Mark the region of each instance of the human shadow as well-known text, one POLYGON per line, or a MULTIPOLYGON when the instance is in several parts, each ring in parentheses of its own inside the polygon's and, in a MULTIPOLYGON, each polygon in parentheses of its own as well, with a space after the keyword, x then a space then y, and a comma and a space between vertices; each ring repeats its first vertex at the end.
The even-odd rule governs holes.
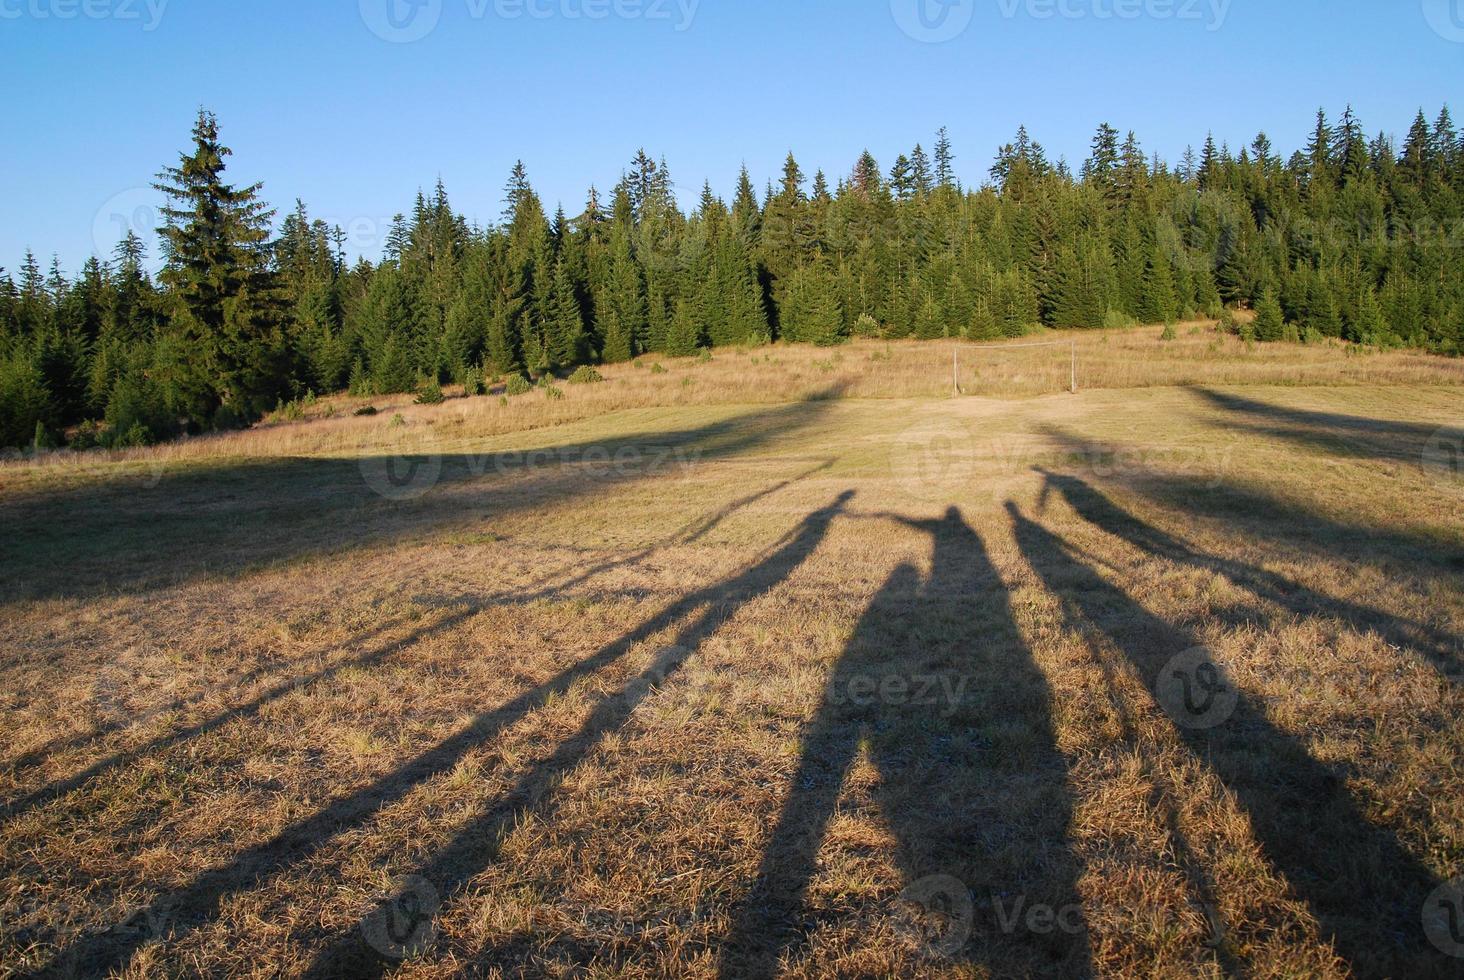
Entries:
POLYGON ((1195 631, 1165 622, 1094 570, 1079 549, 1007 504, 1019 547, 1030 566, 1059 600, 1072 628, 1101 631, 1122 653, 1192 755, 1218 776, 1245 812, 1264 855, 1312 910, 1321 930, 1356 975, 1369 977, 1457 975, 1457 967, 1430 946, 1422 932, 1421 911, 1438 878, 1388 830, 1370 822, 1346 788, 1345 774, 1314 759, 1301 739, 1279 729, 1208 653, 1195 631))
POLYGON ((1223 424, 1229 427, 1286 441, 1329 454, 1366 458, 1418 462, 1441 431, 1441 426, 1372 418, 1341 413, 1316 411, 1275 405, 1230 393, 1201 388, 1195 392, 1212 406, 1230 414, 1223 424))
MULTIPOLYGON (((229 895, 259 886, 312 857, 340 835, 373 819, 385 807, 402 799, 428 779, 448 771, 473 750, 530 714, 552 697, 565 695, 574 685, 623 659, 631 650, 694 613, 698 614, 638 679, 597 706, 582 731, 529 773, 499 807, 450 845, 433 867, 445 892, 461 880, 458 861, 492 860, 480 850, 485 836, 559 774, 571 768, 607 734, 620 726, 649 691, 675 671, 690 651, 723 624, 739 606, 790 576, 814 551, 854 494, 846 491, 827 507, 808 516, 762 561, 726 581, 685 596, 633 630, 548 681, 475 718, 467 727, 370 785, 293 824, 268 841, 247 849, 226 866, 205 872, 180 893, 161 895, 138 915, 146 921, 166 922, 174 938, 215 918, 229 895)), ((85 936, 62 951, 50 965, 50 972, 100 975, 123 968, 148 937, 141 931, 85 936)), ((366 955, 377 951, 360 945, 354 934, 334 944, 321 958, 319 967, 329 973, 370 974, 385 971, 391 961, 366 955)))
MULTIPOLYGON (((1261 539, 1284 542, 1289 547, 1351 562, 1391 566, 1408 573, 1423 571, 1432 576, 1443 575, 1459 576, 1464 567, 1464 529, 1443 522, 1423 527, 1384 526, 1378 523, 1329 516, 1306 505, 1277 496, 1260 487, 1243 484, 1225 476, 1151 470, 1140 467, 1124 473, 1120 464, 1113 479, 1150 499, 1202 517, 1217 520, 1261 539)), ((1040 430, 1076 460, 1091 464, 1113 453, 1113 448, 1094 445, 1059 426, 1045 426, 1040 430)))
POLYGON ((828 680, 817 714, 806 728, 800 760, 756 875, 719 958, 722 977, 771 977, 829 911, 809 907, 820 851, 848 775, 864 744, 880 779, 873 800, 898 839, 896 861, 908 888, 902 897, 921 909, 905 934, 912 948, 937 964, 978 964, 998 976, 1085 976, 1092 971, 1087 933, 1076 887, 1082 864, 1067 843, 1072 807, 1066 760, 1057 748, 1049 684, 1020 637, 1005 588, 978 536, 954 507, 941 520, 903 522, 930 535, 933 543, 932 571, 925 582, 911 565, 897 567, 869 606, 828 680))
POLYGON ((181 461, 164 470, 155 486, 125 475, 65 489, 14 493, 0 499, 0 522, 7 530, 0 547, 0 603, 138 592, 208 577, 230 576, 289 560, 346 553, 514 513, 539 510, 629 483, 679 478, 696 465, 746 453, 815 425, 844 388, 837 384, 797 403, 739 413, 704 425, 629 433, 581 442, 546 442, 529 450, 445 453, 430 429, 410 430, 398 452, 377 449, 359 458, 294 458, 181 461))
MULTIPOLYGON (((202 720, 160 734, 135 747, 101 758, 81 771, 38 788, 11 801, 0 802, 0 824, 76 790, 108 772, 151 754, 215 731, 228 724, 255 717, 267 706, 293 693, 326 681, 348 670, 371 669, 432 636, 447 632, 493 605, 524 605, 560 596, 611 571, 638 564, 671 545, 694 544, 734 514, 832 466, 825 461, 796 476, 748 494, 690 522, 663 541, 624 556, 595 563, 566 577, 545 578, 525 589, 501 591, 484 596, 459 596, 446 603, 459 611, 396 640, 313 671, 293 673, 223 711, 202 720)), ((124 717, 31 751, 4 765, 13 773, 37 765, 54 752, 77 748, 124 730, 131 722, 124 717)), ((231 684, 237 688, 265 678, 260 670, 231 684)), ((185 711, 191 706, 186 698, 170 707, 185 711)), ((272 669, 271 674, 291 669, 289 663, 272 669)), ((370 634, 354 637, 356 644, 371 639, 370 634)), ((371 633, 384 634, 389 627, 382 626, 371 633)), ((211 689, 197 696, 198 700, 217 689, 211 689)))
POLYGON ((1297 616, 1332 616, 1360 633, 1374 632, 1394 647, 1418 652, 1440 674, 1456 683, 1464 682, 1464 661, 1461 657, 1459 635, 1370 606, 1321 594, 1282 575, 1235 560, 1201 551, 1120 507, 1111 498, 1080 478, 1039 469, 1044 479, 1041 501, 1044 508, 1051 493, 1058 493, 1083 519, 1151 556, 1193 568, 1218 573, 1245 590, 1297 616))

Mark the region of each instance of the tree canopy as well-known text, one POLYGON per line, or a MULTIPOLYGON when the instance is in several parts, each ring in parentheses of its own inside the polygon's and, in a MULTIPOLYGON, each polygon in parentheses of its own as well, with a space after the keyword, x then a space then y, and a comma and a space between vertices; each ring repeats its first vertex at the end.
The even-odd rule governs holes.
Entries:
POLYGON ((625 361, 645 353, 690 354, 705 346, 784 341, 830 345, 860 333, 892 338, 993 338, 1045 327, 1088 327, 1219 315, 1224 305, 1256 308, 1259 340, 1322 336, 1457 355, 1464 349, 1464 262, 1460 248, 1464 146, 1446 108, 1432 121, 1420 110, 1401 145, 1367 132, 1350 107, 1335 125, 1320 111, 1313 131, 1288 161, 1263 132, 1237 154, 1211 135, 1174 168, 1104 122, 1076 176, 1022 128, 997 153, 981 186, 961 186, 947 130, 883 167, 865 150, 842 177, 809 176, 792 153, 762 198, 744 167, 729 205, 708 185, 685 211, 664 161, 640 150, 607 196, 591 187, 579 215, 549 214, 521 163, 509 174, 501 223, 479 229, 457 214, 440 182, 394 222, 379 260, 347 262, 341 231, 313 218, 301 201, 277 223, 258 186, 231 185, 217 119, 201 111, 188 149, 160 174, 162 271, 154 278, 146 269, 146 243, 129 234, 108 261, 92 259, 71 279, 26 253, 13 276, 0 268, 0 445, 149 443, 178 433, 247 424, 280 402, 311 392, 387 393, 484 376, 567 372, 582 364, 625 361))

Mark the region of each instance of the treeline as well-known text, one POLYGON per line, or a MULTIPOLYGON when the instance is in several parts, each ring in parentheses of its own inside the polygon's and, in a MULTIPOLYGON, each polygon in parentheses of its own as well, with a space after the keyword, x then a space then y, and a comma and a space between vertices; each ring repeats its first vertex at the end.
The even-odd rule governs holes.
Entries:
POLYGON ((836 344, 851 336, 995 338, 1051 327, 1100 327, 1221 315, 1226 307, 1253 307, 1257 340, 1340 338, 1381 346, 1410 345, 1456 356, 1464 345, 1463 144, 1446 108, 1432 125, 1421 112, 1400 148, 1384 135, 1369 139, 1350 109, 1335 126, 1321 113, 1305 149, 1284 160, 1264 134, 1237 153, 1211 139, 1172 167, 1104 124, 1077 175, 1022 131, 998 153, 980 189, 962 188, 944 129, 928 154, 920 145, 885 170, 867 152, 833 185, 821 171, 808 178, 790 154, 780 181, 758 192, 744 168, 729 205, 708 186, 689 215, 679 207, 667 166, 640 152, 606 199, 592 189, 580 214, 548 214, 520 164, 510 176, 501 224, 479 229, 454 212, 441 183, 394 222, 381 261, 347 263, 341 231, 311 217, 301 203, 278 224, 255 187, 230 186, 215 118, 201 112, 189 151, 161 174, 163 272, 149 276, 144 243, 130 234, 107 263, 92 258, 73 279, 27 255, 14 278, 0 269, 0 445, 147 443, 187 431, 239 426, 306 392, 392 393, 453 381, 478 391, 493 375, 540 375, 647 353, 690 354, 705 346, 788 341, 836 344))

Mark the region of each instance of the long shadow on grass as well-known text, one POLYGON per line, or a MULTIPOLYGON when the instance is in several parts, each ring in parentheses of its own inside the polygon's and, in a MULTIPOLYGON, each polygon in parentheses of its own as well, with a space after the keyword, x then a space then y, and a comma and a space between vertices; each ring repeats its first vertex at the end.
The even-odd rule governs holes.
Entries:
MULTIPOLYGON (((0 803, 0 823, 74 791, 110 771, 230 724, 255 717, 263 708, 293 693, 327 681, 347 670, 373 668, 430 637, 451 630, 494 604, 525 605, 560 595, 614 569, 631 566, 669 546, 692 544, 704 537, 734 513, 829 468, 827 461, 797 476, 745 496, 689 523, 662 542, 627 556, 598 563, 565 580, 483 597, 464 597, 453 605, 466 606, 463 610, 369 652, 339 661, 329 666, 278 682, 246 701, 197 723, 166 732, 139 746, 102 758, 78 773, 49 784, 11 802, 0 803)), ((51 747, 51 751, 81 745, 124 729, 128 722, 120 720, 51 747)), ((9 767, 16 770, 43 760, 45 752, 29 752, 9 767)))
POLYGON ((863 744, 881 777, 874 800, 898 839, 897 859, 913 910, 906 939, 937 965, 976 964, 998 976, 1082 976, 1091 973, 1089 946, 1076 886, 1082 865, 1067 843, 1072 808, 1065 759, 1057 749, 1049 685, 1020 637, 1005 588, 976 533, 953 507, 942 520, 905 522, 933 539, 933 570, 927 582, 908 564, 896 570, 869 606, 827 684, 817 716, 807 727, 800 762, 753 883, 720 958, 724 977, 771 977, 819 925, 840 915, 810 896, 818 868, 818 856, 846 780, 863 744))
MULTIPOLYGON (((1199 635, 1158 618, 1089 566, 1078 549, 1008 505, 1019 547, 1028 562, 1060 601, 1074 629, 1090 627, 1106 634, 1132 665, 1191 752, 1213 770, 1242 805, 1265 855, 1310 907, 1324 933, 1356 974, 1370 977, 1447 975, 1453 964, 1432 948, 1423 936, 1421 915, 1427 896, 1438 883, 1435 875, 1400 844, 1392 833, 1369 822, 1345 788, 1344 775, 1314 759, 1301 740, 1275 727, 1257 705, 1225 676, 1220 665, 1173 659, 1201 647, 1199 635), (1234 711, 1215 714, 1211 695, 1235 695, 1234 711), (1176 699, 1169 675, 1187 683, 1184 699, 1176 699)), ((1112 533, 1136 530, 1121 522, 1112 533)))
MULTIPOLYGON (((368 822, 386 806, 402 799, 427 780, 451 770, 466 755, 555 696, 563 696, 574 685, 624 658, 633 648, 700 610, 699 614, 658 657, 650 669, 621 692, 599 704, 580 734, 562 745, 549 760, 535 767, 509 798, 454 843, 426 870, 446 891, 472 875, 472 864, 490 860, 492 832, 556 777, 571 768, 608 733, 623 724, 639 701, 678 666, 691 649, 712 634, 740 605, 785 580, 812 554, 853 495, 848 491, 827 507, 808 516, 769 557, 729 580, 688 595, 616 641, 547 682, 476 718, 468 727, 369 786, 282 831, 278 836, 237 856, 228 866, 205 873, 179 893, 162 895, 138 915, 148 921, 166 922, 175 937, 214 919, 228 896, 259 886, 313 856, 344 832, 368 822)), ((100 975, 123 968, 147 939, 143 933, 88 936, 61 952, 51 970, 100 975)), ((367 957, 353 934, 323 957, 320 968, 332 974, 368 975, 387 970, 389 961, 367 957)))
POLYGON ((1199 388, 1197 394, 1215 407, 1230 413, 1234 417, 1222 423, 1230 427, 1291 442, 1330 454, 1373 459, 1390 459, 1418 463, 1434 437, 1441 432, 1440 426, 1300 409, 1274 405, 1233 394, 1199 388))
POLYGON ((1044 426, 1041 431, 1069 452, 1073 462, 1089 464, 1114 459, 1115 480, 1156 502, 1205 518, 1216 520, 1261 540, 1284 542, 1288 548, 1346 561, 1373 565, 1413 576, 1459 576, 1464 567, 1464 528, 1441 519, 1430 526, 1396 527, 1323 514, 1309 506, 1281 498, 1260 487, 1244 485, 1228 478, 1138 469, 1123 474, 1122 456, 1133 447, 1095 445, 1060 427, 1044 426))
POLYGON ((707 425, 632 434, 579 443, 547 445, 525 451, 436 455, 428 429, 400 456, 377 455, 347 460, 312 458, 177 464, 152 488, 121 480, 0 500, 0 525, 7 529, 0 547, 0 601, 90 596, 102 592, 135 592, 211 576, 226 576, 293 559, 346 552, 604 492, 617 484, 679 477, 696 463, 736 457, 815 424, 843 389, 836 385, 803 402, 736 415, 707 425), (420 474, 429 489, 418 493, 410 480, 420 474))
POLYGON ((1459 636, 1373 607, 1320 594, 1284 576, 1231 559, 1198 551, 1179 539, 1131 514, 1089 483, 1077 477, 1039 470, 1044 477, 1042 500, 1044 507, 1051 492, 1057 492, 1081 517, 1151 556, 1182 565, 1218 573, 1238 586, 1298 616, 1335 616, 1357 632, 1375 632, 1394 647, 1416 651, 1444 676, 1457 683, 1464 682, 1464 662, 1459 655, 1459 636))

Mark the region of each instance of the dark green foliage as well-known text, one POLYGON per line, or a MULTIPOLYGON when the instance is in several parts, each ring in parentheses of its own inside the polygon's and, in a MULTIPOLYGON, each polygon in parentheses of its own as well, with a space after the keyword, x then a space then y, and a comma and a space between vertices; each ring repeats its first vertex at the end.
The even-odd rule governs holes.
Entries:
POLYGON ((671 356, 682 357, 692 356, 700 349, 702 342, 702 332, 692 304, 685 299, 677 300, 675 312, 668 337, 663 350, 671 356))
POLYGON ((113 390, 107 406, 106 420, 109 434, 107 440, 115 447, 147 445, 173 437, 177 431, 177 418, 169 411, 165 394, 159 386, 142 373, 129 373, 119 380, 113 390))
POLYGON ((838 295, 835 291, 832 275, 823 263, 816 263, 795 269, 789 280, 788 293, 782 317, 784 339, 794 342, 810 343, 825 346, 839 343, 847 336, 838 295))
POLYGON ((395 334, 389 334, 372 356, 371 391, 377 394, 403 393, 413 391, 417 383, 417 375, 406 352, 405 345, 395 334))
POLYGON ((552 279, 551 319, 548 325, 548 346, 551 363, 558 367, 570 367, 584 362, 589 357, 589 339, 586 331, 576 282, 562 257, 555 267, 552 279))
POLYGON ((0 362, 0 445, 12 447, 24 446, 32 441, 37 425, 43 425, 54 418, 54 407, 42 373, 30 359, 22 355, 14 355, 0 362))
POLYGON ((1152 323, 1173 321, 1179 313, 1173 274, 1168 258, 1156 247, 1151 252, 1144 271, 1140 301, 1135 313, 1141 321, 1152 323))
POLYGON ((763 199, 744 169, 728 205, 707 185, 686 213, 664 162, 639 152, 605 206, 592 188, 582 215, 547 214, 522 164, 509 177, 502 225, 480 230, 455 213, 440 182, 393 222, 381 261, 346 264, 342 235, 295 204, 275 236, 258 188, 229 185, 216 121, 201 112, 189 151, 158 179, 166 201, 162 272, 156 284, 145 269, 145 244, 130 234, 107 263, 91 259, 72 279, 28 253, 0 282, 0 435, 10 448, 32 445, 38 421, 50 442, 77 431, 77 441, 147 442, 177 433, 244 424, 308 391, 394 394, 452 379, 472 393, 485 375, 545 378, 594 363, 628 362, 646 353, 689 356, 708 346, 759 344, 777 339, 827 345, 854 336, 982 339, 1018 336, 1038 326, 1105 328, 1223 314, 1224 304, 1258 309, 1252 337, 1276 341, 1291 335, 1464 354, 1464 255, 1455 237, 1464 185, 1464 151, 1447 109, 1432 123, 1420 112, 1398 149, 1367 132, 1349 109, 1335 126, 1321 113, 1307 146, 1289 157, 1262 133, 1238 157, 1213 136, 1173 167, 1147 157, 1137 136, 1103 124, 1077 179, 1023 129, 995 154, 990 185, 971 191, 958 185, 950 139, 942 129, 929 153, 915 145, 885 169, 865 151, 843 175, 807 174, 791 154, 763 199))
POLYGON ((437 379, 433 377, 429 377, 422 380, 417 387, 416 403, 422 405, 435 405, 442 404, 445 400, 445 396, 437 379))
POLYGON ((271 259, 268 237, 272 212, 257 197, 260 185, 239 188, 224 182, 225 159, 232 152, 220 143, 217 122, 211 114, 201 110, 193 131, 193 150, 181 156, 178 166, 163 169, 156 187, 170 202, 161 211, 166 220, 161 232, 167 263, 162 276, 175 302, 174 328, 192 352, 190 380, 172 396, 183 400, 194 419, 251 420, 276 403, 288 384, 289 360, 279 283, 271 259))
POLYGON ((1282 340, 1285 323, 1281 305, 1274 291, 1267 289, 1256 309, 1256 317, 1252 329, 1256 338, 1268 342, 1282 340))
POLYGON ((353 364, 348 383, 348 391, 351 395, 361 397, 369 396, 375 393, 371 378, 366 372, 361 358, 357 357, 353 364))
POLYGON ((487 394, 487 383, 482 370, 476 367, 466 367, 460 372, 459 381, 463 386, 465 396, 469 398, 487 394))

